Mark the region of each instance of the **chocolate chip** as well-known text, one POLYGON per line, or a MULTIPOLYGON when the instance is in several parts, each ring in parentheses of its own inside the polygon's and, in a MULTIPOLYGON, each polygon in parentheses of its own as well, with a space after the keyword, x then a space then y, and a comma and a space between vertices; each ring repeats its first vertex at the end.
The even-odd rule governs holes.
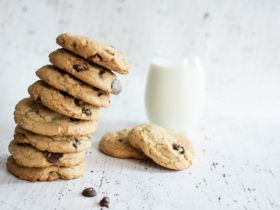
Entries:
POLYGON ((78 44, 74 41, 72 44, 73 47, 75 48, 77 45, 78 44))
POLYGON ((82 112, 88 116, 90 116, 92 114, 90 109, 88 108, 84 108, 83 106, 82 111, 82 112))
POLYGON ((119 94, 121 91, 122 90, 122 86, 119 80, 116 79, 112 81, 111 85, 112 93, 115 95, 119 94))
POLYGON ((109 208, 109 198, 108 197, 104 197, 100 200, 99 204, 101 207, 105 207, 109 208))
POLYGON ((180 155, 181 154, 184 154, 185 150, 183 146, 178 144, 173 144, 173 149, 178 151, 180 155))
POLYGON ((97 194, 93 187, 89 187, 91 188, 87 188, 82 191, 82 195, 86 197, 95 197, 97 194))
POLYGON ((92 59, 96 61, 102 61, 102 57, 98 54, 97 53, 94 55, 90 56, 90 59, 92 59))
POLYGON ((76 106, 81 106, 81 100, 80 100, 76 98, 75 97, 74 102, 76 106))
POLYGON ((75 138, 75 143, 73 143, 73 148, 74 146, 77 150, 77 148, 81 143, 79 139, 75 138))
POLYGON ((99 96, 103 95, 103 93, 101 92, 99 92, 98 95, 99 96))
POLYGON ((76 64, 72 66, 74 67, 73 68, 78 72, 84 71, 88 70, 88 68, 85 64, 83 65, 76 64))
POLYGON ((76 119, 71 117, 70 120, 70 121, 75 122, 81 121, 79 120, 81 119, 76 119))
POLYGON ((59 159, 64 155, 60 153, 51 153, 46 151, 43 153, 48 162, 53 163, 54 163, 54 164, 59 162, 59 159))
POLYGON ((81 144, 79 139, 75 138, 75 142, 78 146, 79 145, 81 144))
POLYGON ((99 74, 99 75, 103 75, 106 71, 105 69, 100 69, 99 74))

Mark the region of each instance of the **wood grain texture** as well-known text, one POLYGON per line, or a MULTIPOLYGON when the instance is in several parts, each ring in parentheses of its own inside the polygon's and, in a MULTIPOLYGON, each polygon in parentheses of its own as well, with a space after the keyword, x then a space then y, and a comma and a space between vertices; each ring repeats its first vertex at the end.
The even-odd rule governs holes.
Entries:
POLYGON ((111 209, 269 209, 280 209, 280 164, 279 160, 280 88, 280 58, 279 20, 280 2, 259 0, 238 1, 205 0, 191 1, 145 0, 141 1, 125 0, 90 0, 72 1, 0 0, 0 54, 0 132, 1 136, 0 153, 0 209, 99 209, 98 202, 105 194, 111 198, 111 209), (88 170, 84 177, 78 180, 36 183, 31 183, 19 180, 8 174, 5 168, 5 160, 8 155, 7 145, 12 138, 14 128, 13 113, 15 104, 22 98, 27 96, 27 87, 36 80, 35 70, 48 63, 48 54, 58 47, 55 43, 55 37, 61 32, 71 32, 91 36, 106 42, 123 51, 133 68, 129 76, 119 76, 124 88, 121 94, 113 98, 113 105, 103 111, 99 130, 94 136, 94 144, 87 156, 88 170), (160 168, 149 162, 133 160, 122 160, 108 157, 98 152, 97 147, 98 141, 105 132, 119 129, 147 121, 144 105, 144 90, 149 63, 154 54, 163 54, 167 56, 193 54, 201 56, 207 76, 208 94, 208 101, 205 115, 198 128, 190 134, 197 151, 197 158, 192 168, 181 172, 174 172, 160 168), (94 186, 98 194, 97 198, 85 198, 80 195, 83 188, 94 186))

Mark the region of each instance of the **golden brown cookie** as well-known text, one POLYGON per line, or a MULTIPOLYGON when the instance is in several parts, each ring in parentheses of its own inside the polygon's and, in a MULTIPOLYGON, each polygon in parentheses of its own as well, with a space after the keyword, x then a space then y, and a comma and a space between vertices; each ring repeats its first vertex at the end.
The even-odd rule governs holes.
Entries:
POLYGON ((7 168, 9 172, 20 179, 26 180, 29 181, 51 181, 59 179, 66 179, 64 180, 74 179, 79 177, 82 176, 85 170, 85 161, 80 164, 74 166, 68 167, 51 166, 43 168, 35 168, 25 167, 17 164, 15 160, 14 160, 12 156, 10 156, 7 160, 7 168))
POLYGON ((14 141, 17 143, 26 143, 42 151, 46 151, 54 153, 67 153, 84 151, 88 149, 91 145, 91 140, 89 136, 81 136, 77 137, 69 136, 46 136, 33 133, 22 128, 18 126, 15 128, 14 141))
POLYGON ((76 55, 66 50, 62 49, 58 49, 50 54, 49 57, 50 62, 54 65, 62 70, 67 72, 77 78, 86 83, 103 91, 117 95, 121 92, 122 88, 120 81, 116 79, 116 75, 114 73, 99 66, 91 63, 76 55))
POLYGON ((54 66, 50 65, 46 65, 41 68, 36 72, 37 76, 43 80, 44 82, 53 87, 57 89, 65 92, 72 96, 85 102, 92 105, 99 107, 106 107, 110 105, 111 103, 111 99, 110 94, 95 88, 73 77, 69 74, 65 72, 60 70, 54 66))
POLYGON ((139 150, 133 147, 129 144, 128 138, 128 134, 129 130, 128 129, 124 129, 116 132, 109 132, 103 136, 99 143, 99 147, 100 151, 107 155, 119 158, 128 158, 143 159, 147 159, 147 156, 139 150))
POLYGON ((194 159, 194 151, 191 142, 184 136, 152 124, 144 124, 135 127, 130 131, 128 136, 129 142, 132 146, 143 151, 145 155, 152 159, 156 163, 161 166, 171 169, 176 170, 181 170, 187 168, 192 165, 193 157, 194 159))
POLYGON ((88 60, 93 63, 97 64, 107 69, 117 72, 121 74, 125 74, 129 73, 130 66, 124 57, 123 54, 111 46, 97 41, 91 38, 72 34, 70 33, 66 33, 58 36, 56 40, 57 44, 70 51, 88 60))
POLYGON ((72 118, 67 117, 63 115, 57 113, 51 110, 44 106, 40 103, 33 100, 29 98, 25 98, 19 102, 16 106, 14 115, 16 123, 23 128, 34 133, 50 136, 82 136, 87 135, 96 131, 98 125, 98 121, 83 121, 72 118))
POLYGON ((16 143, 15 141, 11 141, 9 145, 9 150, 17 164, 27 167, 46 167, 54 165, 59 166, 69 167, 72 166, 79 164, 84 161, 85 156, 85 152, 65 153, 53 153, 46 151, 41 151, 30 145, 26 143, 16 143))
POLYGON ((85 120, 98 120, 100 112, 100 108, 84 102, 69 95, 66 92, 58 90, 50 86, 43 81, 39 80, 33 84, 27 89, 32 99, 36 101, 40 101, 44 105, 50 109, 59 113, 73 118, 85 120))

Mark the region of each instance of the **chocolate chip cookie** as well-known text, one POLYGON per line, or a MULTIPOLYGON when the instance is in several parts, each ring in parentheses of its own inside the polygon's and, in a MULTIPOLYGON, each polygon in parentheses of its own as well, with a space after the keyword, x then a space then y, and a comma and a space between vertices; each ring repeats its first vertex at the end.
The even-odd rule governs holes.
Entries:
POLYGON ((124 57, 123 54, 111 46, 97 41, 91 38, 67 33, 58 36, 56 40, 57 44, 70 51, 84 58, 91 62, 99 65, 107 69, 117 72, 121 74, 125 74, 129 73, 130 66, 124 57))
POLYGON ((64 180, 74 179, 79 177, 82 176, 85 170, 85 162, 83 162, 75 166, 67 167, 51 166, 43 168, 35 168, 25 167, 17 164, 15 160, 14 160, 12 156, 10 156, 7 160, 7 168, 10 173, 19 178, 24 180, 31 181, 51 181, 59 179, 66 179, 64 180))
POLYGON ((12 155, 17 164, 27 167, 46 167, 54 165, 67 167, 79 164, 79 163, 83 162, 85 156, 85 152, 65 153, 53 153, 46 151, 41 151, 30 145, 26 143, 16 143, 15 141, 11 141, 9 147, 9 151, 12 155))
POLYGON ((91 141, 89 136, 82 136, 78 137, 68 136, 46 136, 33 133, 22 128, 18 126, 15 128, 14 141, 15 143, 22 144, 26 143, 42 151, 47 151, 53 153, 65 153, 78 152, 83 151, 87 149, 91 146, 91 141))
POLYGON ((119 158, 128 158, 143 159, 147 159, 147 157, 144 153, 137 149, 133 147, 129 144, 128 137, 129 130, 128 129, 124 129, 116 132, 109 132, 103 136, 99 143, 99 147, 100 151, 107 155, 119 158))
POLYGON ((88 85, 65 72, 60 70, 54 66, 50 65, 46 65, 39 69, 36 73, 39 78, 49 85, 59 90, 66 92, 70 95, 87 103, 98 107, 106 107, 110 105, 111 101, 110 94, 95 88, 89 85, 88 85))
POLYGON ((61 114, 78 119, 87 120, 98 120, 100 111, 100 108, 84 102, 78 99, 71 96, 64 91, 60 91, 50 86, 43 81, 39 80, 33 84, 27 89, 32 99, 36 101, 37 100, 50 109, 55 111, 61 114))
POLYGON ((29 98, 25 98, 19 102, 16 106, 14 115, 16 123, 23 128, 34 133, 49 136, 82 136, 87 135, 96 131, 98 123, 94 120, 88 121, 83 121, 72 118, 67 117, 63 115, 57 113, 51 110, 44 106, 40 103, 29 98))
POLYGON ((117 95, 121 92, 122 88, 120 81, 116 79, 116 75, 114 73, 99 66, 91 63, 72 53, 66 50, 62 49, 58 49, 50 54, 49 57, 50 62, 54 65, 62 70, 67 72, 77 78, 86 83, 103 91, 117 95))
POLYGON ((144 124, 137 126, 130 131, 128 135, 129 143, 134 147, 143 151, 146 156, 150 157, 153 161, 159 165, 170 169, 177 170, 181 170, 187 168, 192 165, 192 163, 194 156, 194 151, 191 142, 184 136, 165 129, 155 125, 144 124))

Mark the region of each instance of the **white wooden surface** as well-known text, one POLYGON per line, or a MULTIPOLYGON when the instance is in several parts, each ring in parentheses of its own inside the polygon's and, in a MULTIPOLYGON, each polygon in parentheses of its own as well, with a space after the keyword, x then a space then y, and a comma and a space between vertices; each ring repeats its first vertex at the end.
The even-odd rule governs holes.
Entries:
POLYGON ((1 136, 0 153, 0 209, 99 209, 97 202, 106 194, 111 198, 111 209, 280 209, 280 147, 279 143, 280 115, 280 58, 279 20, 280 1, 251 0, 169 1, 151 0, 137 1, 130 0, 76 1, 30 1, 0 0, 0 54, 0 132, 1 136), (57 47, 54 40, 57 34, 67 31, 92 36, 110 43, 124 52, 133 67, 131 74, 127 76, 120 76, 124 87, 122 94, 114 98, 113 106, 103 111, 99 130, 94 136, 94 144, 87 156, 88 170, 84 177, 78 180, 37 183, 31 183, 19 180, 6 172, 5 163, 8 154, 7 145, 12 138, 14 126, 13 119, 14 106, 21 98, 27 96, 27 86, 37 79, 34 73, 36 69, 48 62, 47 54, 57 47), (156 52, 163 52, 168 55, 181 54, 199 54, 203 60, 207 76, 208 90, 208 101, 205 114, 200 124, 190 135, 197 150, 197 158, 194 165, 191 169, 179 172, 175 172, 162 169, 149 162, 116 159, 100 154, 97 149, 98 139, 106 132, 148 121, 145 114, 143 95, 149 61, 156 52), (98 193, 97 198, 85 198, 80 195, 81 189, 93 185, 98 193))

